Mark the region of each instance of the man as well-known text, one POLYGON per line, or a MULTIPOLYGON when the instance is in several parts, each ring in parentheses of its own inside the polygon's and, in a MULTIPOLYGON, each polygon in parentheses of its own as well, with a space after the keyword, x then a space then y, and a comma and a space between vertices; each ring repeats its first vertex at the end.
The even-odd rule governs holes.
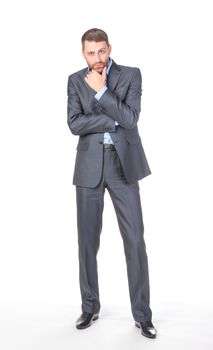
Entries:
POLYGON ((151 173, 142 145, 137 126, 140 111, 141 95, 141 75, 139 69, 118 65, 110 58, 111 50, 107 34, 102 30, 93 27, 82 35, 82 52, 88 67, 69 76, 68 83, 68 124, 72 133, 79 136, 73 182, 76 188, 78 237, 79 251, 79 275, 82 304, 82 313, 76 323, 77 329, 83 329, 90 326, 99 316, 100 307, 97 265, 97 254, 99 247, 102 224, 103 203, 105 188, 109 191, 115 210, 124 245, 127 268, 131 307, 136 327, 140 328, 143 335, 155 339, 157 332, 152 323, 152 312, 149 305, 150 300, 148 264, 144 236, 144 231, 138 181, 151 173))

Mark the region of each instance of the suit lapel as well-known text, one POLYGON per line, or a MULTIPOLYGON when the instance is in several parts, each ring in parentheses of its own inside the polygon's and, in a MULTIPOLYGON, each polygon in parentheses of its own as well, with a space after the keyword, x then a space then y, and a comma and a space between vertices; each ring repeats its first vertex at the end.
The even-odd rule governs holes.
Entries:
POLYGON ((121 70, 117 64, 113 61, 110 71, 108 79, 108 86, 111 91, 113 91, 115 88, 119 79, 120 73, 121 75, 121 70))

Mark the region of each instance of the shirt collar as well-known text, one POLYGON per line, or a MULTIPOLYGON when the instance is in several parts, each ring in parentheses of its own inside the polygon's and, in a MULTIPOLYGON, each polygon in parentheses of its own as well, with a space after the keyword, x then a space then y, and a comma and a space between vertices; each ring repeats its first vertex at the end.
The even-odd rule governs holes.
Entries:
POLYGON ((109 56, 109 63, 107 69, 106 74, 109 75, 111 67, 113 62, 111 58, 109 56))

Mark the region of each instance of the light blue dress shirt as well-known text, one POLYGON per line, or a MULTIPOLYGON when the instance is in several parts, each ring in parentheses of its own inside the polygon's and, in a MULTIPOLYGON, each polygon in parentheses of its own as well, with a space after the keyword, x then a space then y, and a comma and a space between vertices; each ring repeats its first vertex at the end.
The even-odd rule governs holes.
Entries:
MULTIPOLYGON (((107 132, 104 133, 104 138, 103 143, 106 144, 113 144, 112 138, 111 137, 109 133, 107 132)), ((104 85, 102 89, 99 91, 98 92, 95 96, 95 97, 98 101, 104 93, 108 88, 107 85, 104 85)), ((106 73, 108 77, 112 64, 112 60, 110 57, 109 62, 106 73)), ((119 125, 118 124, 115 120, 115 125, 119 125)))

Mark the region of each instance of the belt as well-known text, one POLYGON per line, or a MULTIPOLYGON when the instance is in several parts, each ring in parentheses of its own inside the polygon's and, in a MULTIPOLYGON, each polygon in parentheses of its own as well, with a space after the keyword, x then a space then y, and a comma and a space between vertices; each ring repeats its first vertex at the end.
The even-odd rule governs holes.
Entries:
POLYGON ((108 150, 113 151, 114 150, 115 152, 115 148, 114 144, 103 144, 104 150, 108 150))

